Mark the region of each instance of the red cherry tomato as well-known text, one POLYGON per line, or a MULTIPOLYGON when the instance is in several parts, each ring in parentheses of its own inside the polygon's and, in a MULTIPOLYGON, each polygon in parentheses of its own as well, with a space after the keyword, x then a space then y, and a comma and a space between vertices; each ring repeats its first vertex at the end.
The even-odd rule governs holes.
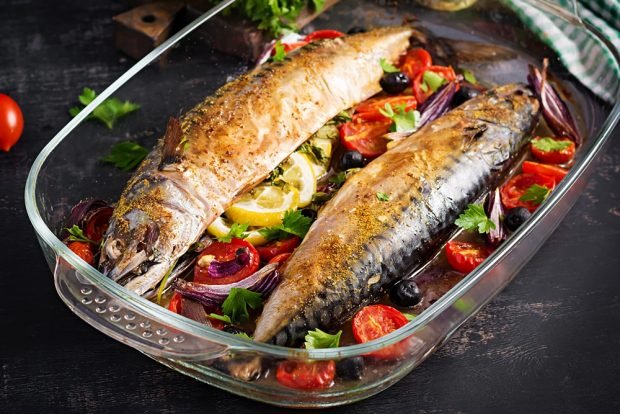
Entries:
POLYGON ((367 121, 381 121, 389 119, 379 112, 380 109, 385 109, 386 104, 390 104, 393 109, 399 106, 405 105, 405 111, 415 110, 417 107, 417 99, 413 96, 394 96, 392 97, 371 99, 360 104, 355 109, 355 113, 353 117, 367 121))
POLYGON ((549 177, 553 178, 556 184, 557 183, 562 180, 566 175, 568 171, 560 167, 549 165, 539 163, 530 161, 525 161, 522 166, 523 173, 549 177))
POLYGON ((502 203, 506 209, 510 209, 521 206, 527 208, 530 212, 534 212, 538 206, 538 205, 530 201, 525 201, 519 200, 523 195, 531 186, 535 184, 546 187, 551 190, 555 187, 555 182, 554 178, 550 177, 532 174, 520 174, 515 176, 505 184, 502 187, 500 192, 502 203))
POLYGON ((490 255, 491 251, 486 247, 472 243, 457 241, 451 241, 446 244, 445 252, 447 260, 451 267, 460 272, 466 274, 472 271, 486 259, 490 255))
MULTIPOLYGON (((456 74, 452 67, 436 66, 430 66, 425 70, 418 73, 413 80, 413 88, 414 94, 419 104, 423 103, 427 99, 435 92, 424 82, 424 73, 428 71, 433 72, 449 82, 456 80, 456 74)), ((457 83, 457 90, 459 88, 457 83)))
POLYGON ((24 123, 22 111, 16 102, 8 96, 4 94, 0 94, 0 149, 4 151, 8 152, 11 148, 19 139, 23 131, 24 123))
POLYGON ((432 59, 430 54, 426 50, 419 48, 415 48, 409 50, 405 55, 401 57, 400 63, 400 67, 401 71, 409 77, 409 79, 414 79, 420 71, 422 71, 426 69, 432 65, 432 59))
POLYGON ((79 256, 82 260, 91 265, 95 264, 94 263, 94 255, 91 246, 90 242, 85 242, 73 241, 68 244, 69 249, 79 256))
MULTIPOLYGON (((384 305, 371 305, 363 308, 353 317, 352 324, 353 334, 357 343, 364 343, 384 336, 394 331, 408 323, 408 319, 399 311, 392 307, 384 305)), ((392 359, 402 355, 404 351, 403 347, 399 344, 395 344, 378 351, 373 352, 367 356, 370 356, 383 359, 392 359)))
POLYGON ((553 139, 556 141, 569 144, 566 147, 560 150, 550 151, 545 151, 541 149, 535 147, 533 143, 531 145, 531 150, 534 157, 544 163, 553 164, 564 164, 570 162, 574 158, 576 150, 576 146, 574 142, 568 138, 564 137, 562 138, 553 139))
POLYGON ((301 242, 301 238, 294 236, 283 240, 273 241, 262 246, 257 246, 256 249, 260 257, 264 261, 269 261, 273 258, 283 253, 289 253, 293 251, 301 242))
POLYGON ((198 258, 194 271, 194 282, 198 283, 218 285, 234 283, 244 279, 257 271, 259 266, 260 260, 259 254, 254 247, 248 242, 242 239, 233 238, 230 243, 218 242, 214 242, 202 251, 198 258), (201 258, 212 255, 211 259, 220 262, 230 261, 235 260, 240 249, 245 250, 249 255, 249 262, 240 269, 231 275, 219 277, 215 277, 209 274, 208 270, 209 266, 206 264, 201 266, 201 258))
POLYGON ((283 253, 276 256, 269 260, 268 264, 277 263, 283 263, 287 261, 291 255, 293 253, 283 253))
POLYGON ((180 314, 182 313, 182 296, 179 292, 175 292, 172 296, 169 303, 168 308, 171 311, 175 313, 180 314))
POLYGON ((304 40, 307 42, 310 42, 321 39, 329 39, 336 38, 344 36, 344 33, 334 30, 319 30, 313 32, 306 36, 304 40))
POLYGON ((317 361, 313 362, 295 361, 284 361, 279 363, 277 367, 276 376, 277 381, 283 386, 296 389, 306 390, 322 389, 332 387, 336 369, 334 361, 331 360, 327 361, 317 361))
POLYGON ((366 122, 361 119, 357 118, 343 124, 339 127, 339 131, 342 144, 349 150, 354 150, 360 152, 365 158, 374 158, 384 153, 387 149, 387 140, 381 136, 388 132, 392 121, 386 120, 371 122, 366 122))
POLYGON ((97 210, 88 220, 84 230, 85 234, 88 238, 98 244, 101 240, 108 227, 110 219, 112 215, 113 211, 113 207, 102 207, 97 210))

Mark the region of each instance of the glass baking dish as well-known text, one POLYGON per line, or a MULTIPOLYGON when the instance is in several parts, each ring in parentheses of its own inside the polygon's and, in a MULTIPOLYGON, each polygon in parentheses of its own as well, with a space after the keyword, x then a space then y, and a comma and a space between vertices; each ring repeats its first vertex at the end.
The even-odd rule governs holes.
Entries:
MULTIPOLYGON (((375 341, 342 348, 313 350, 295 349, 251 342, 205 326, 172 312, 126 290, 83 262, 63 244, 57 236, 71 207, 83 198, 91 197, 116 200, 130 174, 100 164, 100 159, 115 142, 130 138, 148 147, 164 132, 167 118, 188 109, 230 79, 249 68, 242 60, 213 51, 205 45, 210 18, 231 4, 232 0, 215 7, 143 59, 109 87, 90 105, 60 131, 43 150, 32 166, 25 189, 27 211, 50 267, 58 294, 74 313, 99 330, 173 369, 233 393, 272 404, 293 407, 323 407, 349 403, 374 395, 399 380, 427 357, 511 281, 556 227, 582 192, 598 155, 603 151, 620 116, 618 99, 619 81, 614 75, 614 87, 607 89, 614 102, 602 100, 580 84, 562 64, 556 53, 532 33, 504 2, 479 0, 473 7, 454 13, 438 12, 407 3, 382 5, 371 1, 343 0, 313 22, 314 28, 331 28, 345 31, 352 26, 376 26, 399 23, 413 18, 436 34, 450 38, 497 43, 518 51, 519 58, 511 61, 480 64, 475 68, 478 78, 494 82, 526 81, 527 63, 540 64, 544 56, 551 57, 551 74, 562 86, 586 139, 569 174, 533 216, 481 265, 406 326, 375 341), (311 392, 284 388, 273 380, 273 374, 255 381, 245 381, 243 369, 259 362, 264 368, 282 360, 343 360, 365 355, 397 343, 406 351, 406 357, 388 361, 370 361, 362 380, 338 382, 331 388, 311 392), (111 95, 143 104, 140 111, 124 119, 112 131, 84 119, 101 101, 111 95)), ((546 1, 520 0, 541 15, 554 18, 572 31, 601 40, 607 46, 609 55, 618 63, 618 53, 595 29, 570 12, 546 1)), ((601 79, 609 74, 610 67, 597 72, 601 79)))

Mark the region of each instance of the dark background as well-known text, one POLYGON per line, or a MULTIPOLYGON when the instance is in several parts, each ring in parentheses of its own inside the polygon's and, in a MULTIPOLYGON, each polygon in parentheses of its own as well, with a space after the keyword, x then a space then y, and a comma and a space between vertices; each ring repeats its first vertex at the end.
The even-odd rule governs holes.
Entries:
MULTIPOLYGON (((172 371, 94 330, 71 313, 56 296, 51 277, 24 209, 23 188, 32 161, 49 139, 68 121, 67 111, 85 85, 100 91, 133 64, 113 48, 110 17, 127 8, 121 3, 13 0, 0 2, 0 91, 14 97, 23 109, 26 125, 23 137, 9 154, 0 153, 0 324, 0 412, 124 412, 128 410, 167 412, 267 412, 273 408, 226 393, 172 371)), ((524 269, 515 281, 436 353, 402 381, 381 394, 336 412, 483 412, 494 413, 573 412, 620 413, 620 203, 620 140, 616 139, 602 157, 584 194, 551 238, 524 269)))

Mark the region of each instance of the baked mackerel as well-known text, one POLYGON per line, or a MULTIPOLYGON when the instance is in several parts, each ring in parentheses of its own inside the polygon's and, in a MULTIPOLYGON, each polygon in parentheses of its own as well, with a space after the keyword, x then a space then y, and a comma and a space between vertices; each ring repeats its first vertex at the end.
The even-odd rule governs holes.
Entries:
POLYGON ((354 315, 361 307, 379 300, 387 288, 429 258, 452 232, 454 221, 460 213, 500 179, 535 127, 539 118, 539 103, 528 88, 519 84, 511 84, 493 89, 455 109, 429 124, 372 162, 349 179, 323 209, 304 240, 282 268, 282 281, 266 302, 254 334, 254 340, 282 345, 295 345, 310 330, 317 328, 326 330, 335 329, 354 315), (380 201, 379 193, 387 194, 389 201, 380 201))
POLYGON ((103 244, 100 265, 103 272, 140 295, 153 290, 174 264, 205 231, 208 225, 216 218, 240 195, 260 182, 301 144, 334 116, 379 92, 382 69, 378 63, 381 58, 394 62, 407 49, 413 30, 407 27, 389 27, 336 39, 317 41, 286 57, 283 62, 268 63, 226 85, 179 119, 170 119, 165 135, 127 184, 115 209, 103 244))

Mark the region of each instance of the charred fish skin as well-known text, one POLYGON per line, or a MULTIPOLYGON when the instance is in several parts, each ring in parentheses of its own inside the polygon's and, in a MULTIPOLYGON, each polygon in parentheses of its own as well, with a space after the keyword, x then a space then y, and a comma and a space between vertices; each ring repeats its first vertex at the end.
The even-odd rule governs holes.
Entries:
POLYGON ((408 47, 412 29, 405 27, 389 27, 336 39, 325 39, 309 45, 286 57, 284 61, 268 63, 226 85, 178 120, 171 118, 166 134, 127 184, 117 205, 104 241, 99 268, 106 274, 140 295, 152 291, 178 259, 204 232, 209 224, 216 218, 239 196, 260 182, 281 162, 323 125, 340 112, 379 92, 382 70, 378 62, 382 57, 394 63, 408 47))
POLYGON ((369 164, 350 179, 324 208, 304 240, 282 269, 283 280, 266 302, 254 334, 254 340, 282 345, 295 345, 308 331, 317 327, 326 330, 334 329, 349 319, 362 307, 378 300, 388 287, 424 261, 443 243, 452 231, 454 221, 464 209, 498 181, 537 124, 539 117, 539 105, 531 91, 521 84, 512 84, 494 89, 466 103, 427 125, 410 137, 369 164), (381 201, 376 195, 380 192, 387 194, 389 201, 381 201))

